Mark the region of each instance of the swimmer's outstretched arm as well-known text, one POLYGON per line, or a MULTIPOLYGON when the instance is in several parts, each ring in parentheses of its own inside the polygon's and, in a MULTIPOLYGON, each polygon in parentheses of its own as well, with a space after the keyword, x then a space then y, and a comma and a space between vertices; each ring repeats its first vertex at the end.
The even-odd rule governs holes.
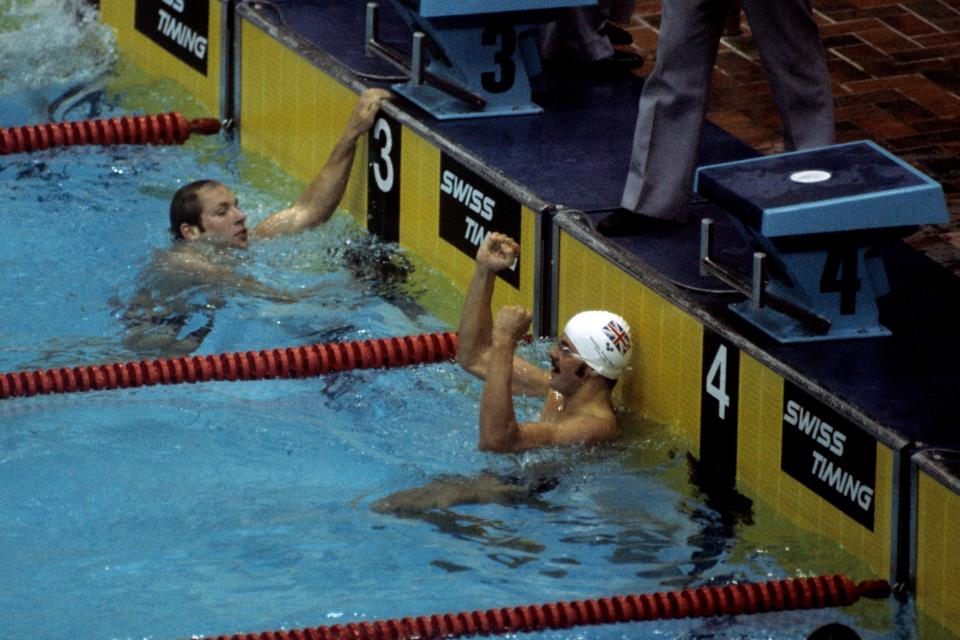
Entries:
MULTIPOLYGON (((458 329, 457 363, 471 374, 487 380, 492 341, 493 322, 491 308, 492 295, 497 272, 510 267, 519 255, 519 245, 509 236, 499 233, 491 233, 478 248, 475 269, 465 297, 458 329)), ((512 376, 512 392, 540 396, 547 394, 549 377, 546 372, 514 355, 511 348, 512 376)))
POLYGON ((339 140, 324 166, 291 207, 272 214, 253 230, 254 235, 263 238, 298 233, 328 221, 339 205, 349 179, 358 140, 361 135, 370 129, 383 101, 390 98, 391 94, 384 89, 370 88, 362 93, 339 140))

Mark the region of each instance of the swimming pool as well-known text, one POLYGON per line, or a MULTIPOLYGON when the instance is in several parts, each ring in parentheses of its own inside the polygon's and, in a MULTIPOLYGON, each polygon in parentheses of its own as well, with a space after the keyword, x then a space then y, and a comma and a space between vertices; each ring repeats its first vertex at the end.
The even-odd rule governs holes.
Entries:
MULTIPOLYGON (((298 627, 687 587, 738 580, 803 575, 844 556, 794 532, 758 507, 752 515, 723 515, 690 482, 683 446, 661 427, 630 417, 624 442, 598 451, 548 451, 516 457, 481 454, 475 446, 480 385, 449 363, 385 371, 351 371, 315 379, 203 384, 11 400, 1 403, 0 460, 0 626, 5 637, 64 635, 88 638, 167 638, 298 627), (459 505, 415 514, 386 512, 377 506, 391 494, 447 480, 492 476, 521 477, 524 489, 499 503, 459 505)), ((234 185, 254 222, 285 203, 298 188, 263 159, 245 157, 222 139, 195 139, 186 147, 71 148, 3 158, 0 167, 3 215, 0 371, 133 359, 137 355, 124 346, 123 310, 137 294, 154 253, 167 247, 166 206, 177 183, 208 176, 234 185)), ((234 293, 209 308, 214 321, 198 352, 213 353, 451 329, 417 307, 420 284, 387 283, 351 272, 344 248, 392 253, 365 240, 349 218, 339 215, 323 229, 298 237, 261 243, 239 258, 239 268, 298 297, 294 304, 234 293)), ((847 610, 768 614, 749 618, 661 622, 545 633, 546 638, 802 638, 818 624, 838 620, 858 627, 865 637, 913 637, 908 610, 866 601, 847 610)), ((114 76, 60 104, 74 117, 125 112, 132 100, 175 109, 177 98, 165 84, 131 77, 122 69, 114 76)), ((0 97, 0 126, 45 120, 49 104, 90 79, 73 77, 0 97)), ((524 347, 531 359, 544 359, 546 342, 524 347)), ((523 402, 519 411, 534 416, 538 403, 523 402)), ((857 570, 832 564, 832 571, 857 570)))

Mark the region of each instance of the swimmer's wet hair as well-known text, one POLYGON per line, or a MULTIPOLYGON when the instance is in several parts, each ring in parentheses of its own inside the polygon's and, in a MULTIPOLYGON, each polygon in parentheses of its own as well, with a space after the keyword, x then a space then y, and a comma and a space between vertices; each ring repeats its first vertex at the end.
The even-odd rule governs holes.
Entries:
POLYGON ((202 231, 201 217, 202 209, 197 192, 207 186, 219 184, 216 180, 209 180, 196 181, 183 186, 177 190, 172 199, 170 207, 170 230, 175 241, 184 239, 179 227, 184 223, 196 226, 202 231))

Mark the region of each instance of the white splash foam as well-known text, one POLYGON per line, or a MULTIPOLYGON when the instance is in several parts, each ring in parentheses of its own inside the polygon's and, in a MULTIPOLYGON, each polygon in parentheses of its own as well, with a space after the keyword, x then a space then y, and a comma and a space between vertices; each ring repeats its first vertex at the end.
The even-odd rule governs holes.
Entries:
POLYGON ((115 37, 111 28, 99 22, 97 10, 82 0, 0 0, 0 94, 8 94, 58 84, 74 84, 88 82, 108 71, 116 57, 115 37))

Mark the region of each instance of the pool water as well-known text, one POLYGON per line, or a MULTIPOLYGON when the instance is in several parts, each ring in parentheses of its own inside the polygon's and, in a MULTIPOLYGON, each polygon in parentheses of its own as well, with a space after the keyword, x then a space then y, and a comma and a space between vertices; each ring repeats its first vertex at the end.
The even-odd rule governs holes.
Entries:
MULTIPOLYGON (((0 401, 0 637, 173 638, 302 627, 817 574, 824 565, 857 579, 871 578, 838 550, 792 530, 758 505, 723 512, 690 481, 685 446, 661 426, 627 415, 624 441, 594 450, 553 449, 512 457, 477 452, 476 416, 482 386, 451 363, 397 369, 353 371, 312 379, 196 384, 0 401), (521 480, 500 502, 390 511, 382 506, 400 491, 477 485, 502 476, 521 480)), ((184 147, 70 148, 0 158, 0 271, 0 371, 123 361, 145 357, 126 346, 123 312, 142 287, 155 255, 169 247, 166 215, 169 198, 178 185, 206 176, 234 186, 253 224, 290 201, 301 187, 264 159, 245 156, 223 138, 194 138, 184 147)), ((238 256, 239 269, 295 297, 291 303, 231 291, 207 309, 214 323, 197 352, 212 353, 453 330, 419 306, 429 276, 384 280, 371 271, 357 273, 355 252, 408 268, 403 252, 367 238, 346 214, 338 213, 328 225, 300 236, 258 243, 238 256)), ((127 114, 131 100, 172 110, 183 97, 164 82, 142 77, 111 57, 110 39, 96 23, 43 22, 63 2, 3 3, 8 15, 0 48, 42 24, 76 44, 77 70, 39 82, 5 71, 0 127, 45 121, 51 111, 73 118, 127 114)), ((803 638, 818 625, 839 620, 858 629, 864 638, 916 637, 908 605, 863 602, 844 610, 789 612, 748 617, 619 625, 543 633, 544 638, 803 638)), ((522 348, 526 357, 543 363, 549 344, 540 340, 522 348)), ((536 417, 540 403, 521 399, 517 408, 525 419, 536 417)), ((198 291, 199 305, 217 292, 198 291)))

